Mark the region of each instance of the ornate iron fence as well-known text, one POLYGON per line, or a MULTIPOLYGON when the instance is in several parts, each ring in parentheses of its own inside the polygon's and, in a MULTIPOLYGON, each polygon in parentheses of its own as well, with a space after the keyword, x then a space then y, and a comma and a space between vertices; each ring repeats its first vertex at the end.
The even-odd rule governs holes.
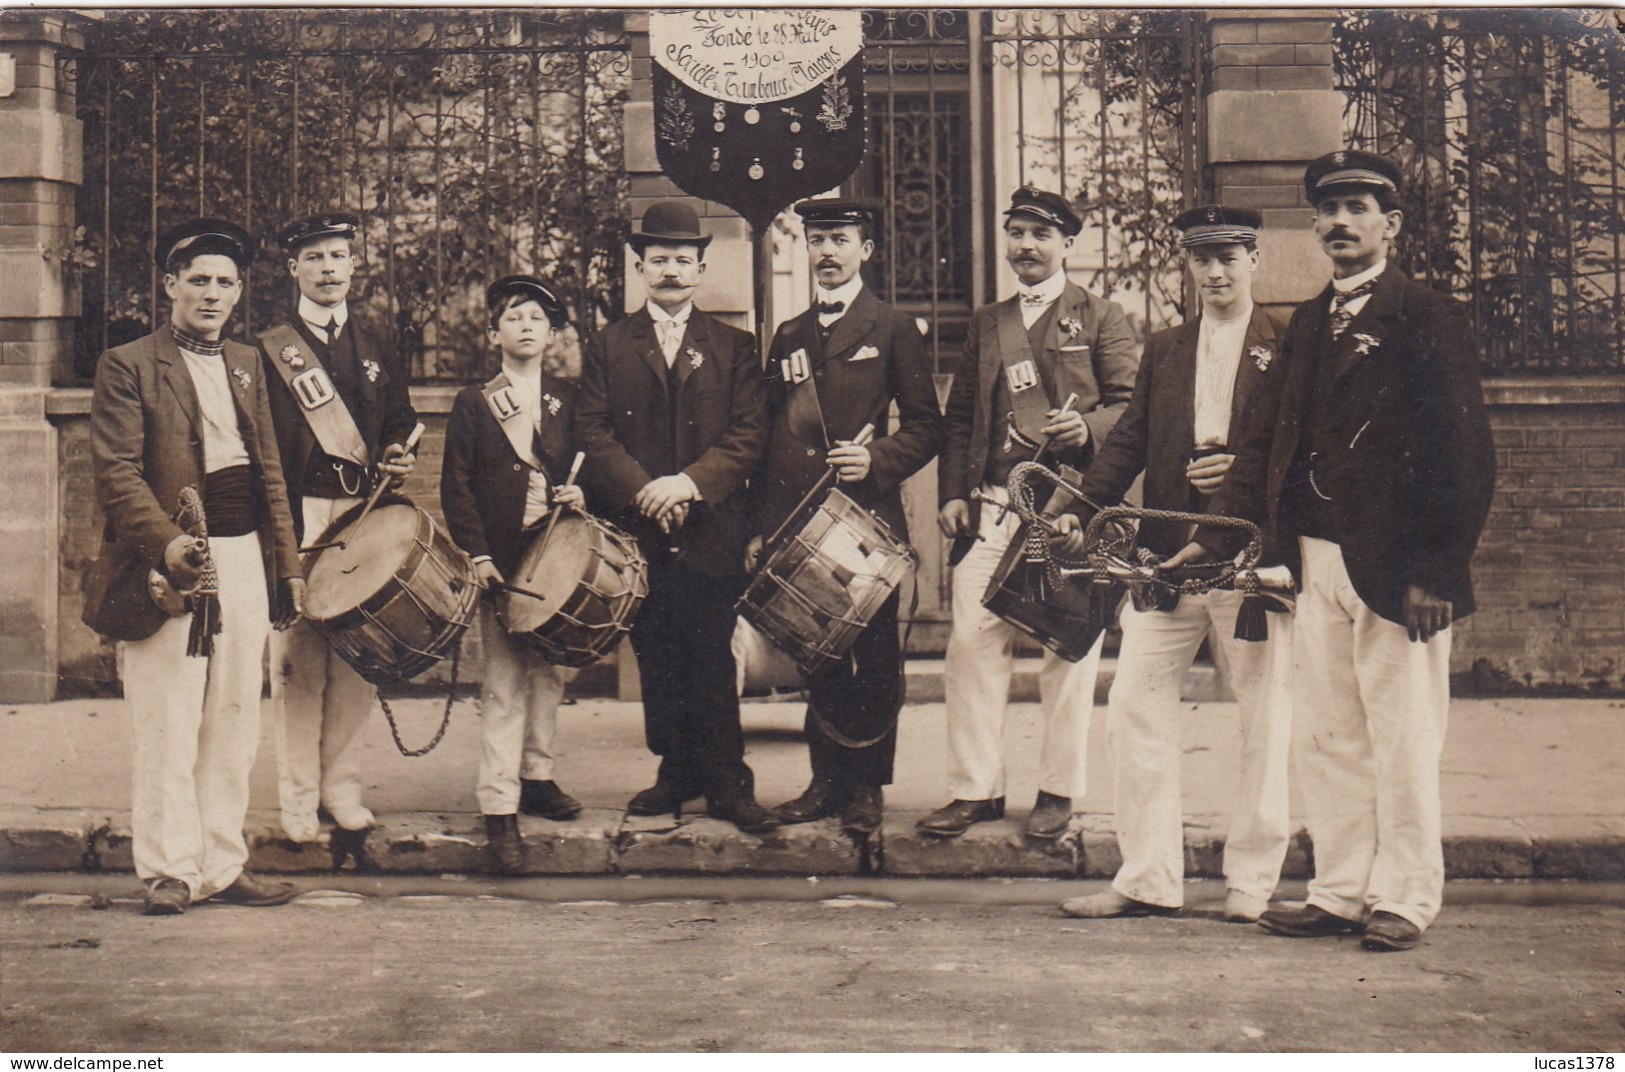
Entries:
MULTIPOLYGON (((339 208, 361 212, 360 267, 351 300, 393 329, 416 379, 469 379, 490 367, 482 298, 486 282, 509 272, 536 271, 551 276, 570 297, 575 321, 589 329, 620 310, 626 196, 621 117, 632 71, 620 14, 585 11, 341 9, 110 10, 89 33, 88 48, 75 62, 79 115, 85 122, 85 174, 78 215, 94 266, 84 275, 77 372, 88 376, 100 349, 149 330, 161 285, 150 256, 154 233, 170 222, 196 214, 219 214, 244 222, 263 242, 235 326, 250 332, 290 308, 292 288, 273 239, 283 223, 300 215, 339 208)), ((575 354, 567 338, 552 358, 568 370, 575 354)))
POLYGON ((1625 121, 1625 48, 1606 11, 1595 25, 1573 12, 1460 11, 1363 11, 1346 14, 1335 27, 1337 81, 1348 99, 1344 124, 1352 144, 1388 155, 1401 163, 1407 178, 1400 256, 1409 268, 1440 289, 1469 300, 1486 373, 1505 375, 1615 373, 1625 370, 1625 272, 1620 256, 1625 220, 1621 126, 1625 121))
POLYGON ((952 371, 971 310, 999 293, 1001 212, 1010 191, 1025 181, 1063 190, 1087 222, 1069 265, 1089 285, 1123 303, 1140 334, 1180 319, 1186 299, 1171 219, 1196 198, 1202 172, 1195 121, 1200 90, 1194 14, 1174 11, 1114 11, 902 9, 864 12, 866 88, 871 129, 869 157, 850 185, 855 192, 881 197, 890 207, 873 273, 886 297, 928 321, 938 371, 952 371))

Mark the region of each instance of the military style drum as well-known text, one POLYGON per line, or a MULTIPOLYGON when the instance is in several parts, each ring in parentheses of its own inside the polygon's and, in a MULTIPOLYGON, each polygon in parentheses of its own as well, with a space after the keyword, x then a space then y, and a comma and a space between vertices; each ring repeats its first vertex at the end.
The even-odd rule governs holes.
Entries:
POLYGON ((481 590, 470 559, 425 512, 408 502, 398 500, 378 506, 355 523, 352 512, 340 517, 319 542, 326 546, 307 564, 304 617, 365 680, 381 686, 425 672, 451 651, 472 621, 481 590))
POLYGON ((902 582, 914 561, 912 549, 893 535, 887 524, 835 489, 797 534, 777 547, 738 603, 739 615, 793 658, 805 674, 815 674, 842 659, 886 599, 902 582))
MULTIPOLYGON (((1035 525, 1030 521, 1022 523, 995 571, 982 598, 983 606, 1067 661, 1078 662, 1087 655, 1104 629, 1090 621, 1088 582, 1076 579, 1058 580, 1050 574, 1048 557, 1036 554, 1030 546, 1035 525)), ((1041 528, 1037 539, 1046 539, 1041 528)))
POLYGON ((581 668, 608 654, 629 630, 648 592, 647 565, 633 538, 612 525, 584 513, 567 510, 533 540, 498 597, 495 613, 510 633, 541 653, 551 664, 581 668))

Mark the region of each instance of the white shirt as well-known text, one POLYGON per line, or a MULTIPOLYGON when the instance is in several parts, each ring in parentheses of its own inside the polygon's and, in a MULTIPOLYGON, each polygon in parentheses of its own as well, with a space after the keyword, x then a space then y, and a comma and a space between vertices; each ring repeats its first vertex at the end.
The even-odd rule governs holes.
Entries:
POLYGON ((863 281, 860 274, 855 274, 850 280, 835 289, 826 289, 820 286, 815 288, 814 301, 828 303, 842 302, 845 307, 839 312, 817 314, 820 326, 827 327, 840 319, 850 311, 855 300, 863 288, 863 281))
POLYGON ((348 321, 347 300, 332 307, 324 306, 301 294, 298 304, 298 313, 318 339, 327 340, 326 327, 329 322, 336 322, 337 330, 334 335, 335 341, 348 321))
MULTIPOLYGON (((1342 279, 1333 278, 1332 285, 1335 291, 1345 292, 1352 290, 1377 277, 1386 269, 1386 258, 1380 260, 1372 267, 1358 274, 1342 279)), ((1367 294, 1347 302, 1344 307, 1350 316, 1358 315, 1371 296, 1367 294)))
MULTIPOLYGON (((541 396, 540 373, 539 365, 527 374, 518 371, 504 361, 502 368, 531 426, 539 432, 544 415, 544 404, 541 396)), ((527 466, 528 476, 525 507, 521 523, 527 527, 545 515, 551 506, 549 485, 546 473, 527 466)))
POLYGON ((197 354, 182 348, 181 352, 195 388, 204 425, 203 436, 205 471, 211 473, 228 468, 251 464, 241 433, 223 355, 207 355, 197 354))
POLYGON ((1045 280, 1030 287, 1025 285, 1018 285, 1019 306, 1024 326, 1030 328, 1061 295, 1068 280, 1064 268, 1045 280))
POLYGON ((693 308, 692 300, 687 303, 675 314, 669 314, 652 300, 646 305, 655 324, 657 338, 660 342, 667 369, 674 365, 678 350, 693 308))
POLYGON ((1236 376, 1243 354, 1243 346, 1253 311, 1250 299, 1241 313, 1233 318, 1222 320, 1205 313, 1200 317, 1195 376, 1194 446, 1229 443, 1229 428, 1236 376))

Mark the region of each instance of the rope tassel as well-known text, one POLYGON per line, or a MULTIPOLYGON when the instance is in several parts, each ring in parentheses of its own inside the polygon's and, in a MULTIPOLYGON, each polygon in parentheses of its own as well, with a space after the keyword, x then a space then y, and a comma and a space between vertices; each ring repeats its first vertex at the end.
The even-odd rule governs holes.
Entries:
POLYGON ((1238 611, 1234 633, 1236 639, 1247 642, 1261 642, 1268 639, 1268 623, 1265 597, 1260 594, 1257 573, 1248 569, 1237 578, 1237 587, 1244 593, 1242 602, 1238 611))

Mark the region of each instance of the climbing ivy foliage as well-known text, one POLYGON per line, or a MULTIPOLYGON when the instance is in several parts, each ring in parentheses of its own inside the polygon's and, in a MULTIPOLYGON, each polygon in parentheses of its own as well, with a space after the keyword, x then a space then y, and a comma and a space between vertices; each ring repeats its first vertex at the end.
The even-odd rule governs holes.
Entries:
POLYGON ((571 305, 572 323, 548 357, 556 372, 575 372, 577 329, 590 330, 620 311, 627 189, 621 121, 632 72, 620 16, 588 11, 384 9, 108 10, 92 28, 75 70, 79 117, 85 122, 86 173, 78 207, 88 268, 77 273, 84 302, 78 368, 87 374, 102 347, 145 333, 165 306, 150 252, 154 231, 195 214, 221 215, 242 222, 260 237, 261 249, 233 327, 239 335, 261 328, 291 308, 293 288, 274 236, 288 219, 346 209, 364 217, 352 300, 368 319, 391 330, 416 379, 471 380, 489 375, 498 360, 487 338, 483 288, 500 275, 530 271, 551 278, 571 305))
POLYGON ((1622 303, 1621 237, 1625 232, 1622 155, 1625 150, 1625 44, 1610 12, 1453 10, 1369 10, 1348 13, 1335 25, 1335 76, 1348 101, 1344 124, 1352 144, 1391 156, 1406 174, 1400 259, 1413 274, 1469 303, 1487 373, 1617 373, 1625 363, 1625 307, 1622 303))

